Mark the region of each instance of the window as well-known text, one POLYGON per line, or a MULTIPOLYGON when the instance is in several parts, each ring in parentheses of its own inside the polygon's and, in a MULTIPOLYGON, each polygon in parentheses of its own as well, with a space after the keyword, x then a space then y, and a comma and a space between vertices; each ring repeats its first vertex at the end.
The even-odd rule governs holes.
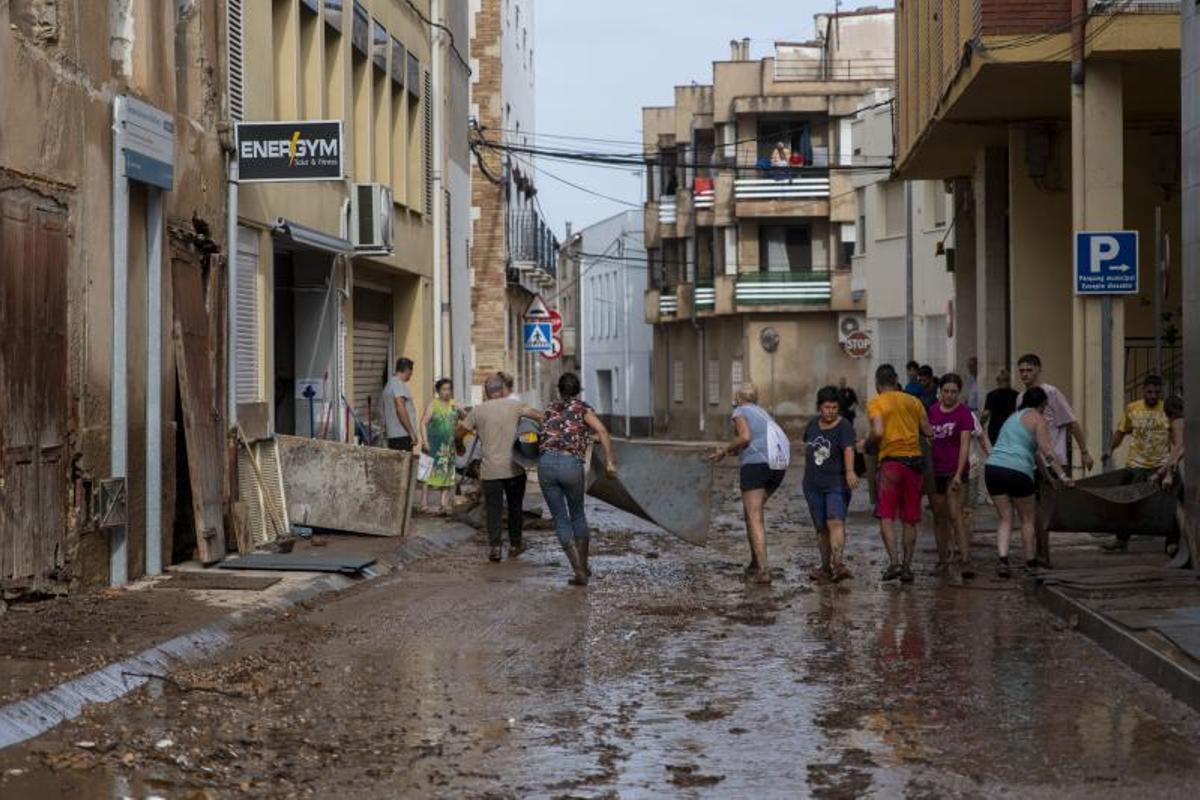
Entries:
POLYGON ((706 384, 707 405, 714 406, 719 405, 720 401, 720 361, 715 359, 711 359, 707 361, 706 384))
POLYGON ((760 270, 768 272, 807 272, 812 270, 812 256, 811 229, 808 224, 787 226, 760 226, 760 270))
POLYGON ((929 181, 928 186, 928 203, 933 227, 945 227, 947 219, 947 197, 943 185, 940 181, 929 181))
POLYGON ((744 382, 744 374, 743 361, 739 358, 731 360, 731 397, 734 395, 744 382))
POLYGON ((674 403, 679 404, 683 404, 684 386, 684 361, 677 359, 672 362, 671 396, 674 403))
POLYGON ((884 220, 883 237, 904 235, 906 231, 905 213, 906 209, 904 184, 898 182, 890 182, 882 185, 884 196, 884 220))
POLYGON ((875 347, 878 364, 890 364, 900 372, 910 357, 907 351, 907 331, 904 317, 878 318, 875 323, 876 329, 876 338, 875 347))
MULTIPOLYGON (((787 148, 789 157, 796 166, 813 166, 815 157, 812 142, 811 124, 805 120, 793 118, 776 120, 761 120, 758 125, 758 143, 757 158, 761 161, 765 159, 769 162, 776 147, 780 142, 787 148)), ((828 165, 827 151, 824 165, 828 165)))
POLYGON ((924 318, 924 328, 925 350, 924 359, 933 369, 935 374, 939 375, 948 367, 947 360, 948 341, 947 330, 947 317, 943 315, 929 315, 924 318))
POLYGON ((857 214, 855 252, 858 256, 867 253, 868 232, 867 231, 867 197, 865 188, 856 189, 857 201, 857 214))

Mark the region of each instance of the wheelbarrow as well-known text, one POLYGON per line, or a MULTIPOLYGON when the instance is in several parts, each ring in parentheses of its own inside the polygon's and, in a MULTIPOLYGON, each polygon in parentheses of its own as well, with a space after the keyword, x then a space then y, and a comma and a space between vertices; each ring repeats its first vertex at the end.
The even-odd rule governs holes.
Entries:
POLYGON ((607 479, 602 449, 594 447, 587 492, 590 496, 653 523, 692 544, 705 545, 709 534, 714 478, 713 466, 703 459, 705 449, 697 446, 612 439, 618 467, 618 478, 607 479))
POLYGON ((1049 534, 1053 531, 1145 535, 1180 540, 1180 550, 1171 566, 1185 566, 1189 559, 1185 538, 1179 536, 1178 495, 1150 481, 1136 480, 1133 470, 1121 469, 1076 481, 1073 486, 1068 486, 1043 473, 1036 514, 1037 556, 1045 563, 1050 564, 1049 534))

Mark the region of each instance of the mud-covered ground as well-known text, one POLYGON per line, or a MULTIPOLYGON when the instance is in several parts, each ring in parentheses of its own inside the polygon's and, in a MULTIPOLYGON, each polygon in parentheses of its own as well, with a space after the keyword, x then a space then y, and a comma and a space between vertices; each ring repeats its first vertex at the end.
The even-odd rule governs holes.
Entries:
POLYGON ((572 588, 551 533, 535 531, 527 555, 495 566, 485 560, 482 542, 439 555, 248 632, 228 656, 104 708, 0 757, 0 797, 197 797, 702 797, 1195 797, 1200 781, 1200 717, 1154 688, 1038 607, 1018 582, 992 579, 986 538, 977 543, 983 576, 962 587, 932 577, 932 539, 924 534, 915 585, 879 584, 880 548, 873 521, 860 510, 852 521, 849 583, 813 587, 806 576, 816 554, 811 526, 794 480, 769 505, 775 585, 748 588, 740 578, 745 551, 732 471, 723 471, 724 491, 711 548, 696 549, 611 510, 593 509, 595 581, 586 589, 572 588))

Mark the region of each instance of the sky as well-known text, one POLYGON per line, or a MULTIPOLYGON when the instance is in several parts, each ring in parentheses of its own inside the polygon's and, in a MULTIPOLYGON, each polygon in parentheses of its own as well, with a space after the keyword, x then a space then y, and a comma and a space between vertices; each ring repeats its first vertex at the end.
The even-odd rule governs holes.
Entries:
MULTIPOLYGON (((752 59, 770 54, 774 42, 812 39, 814 13, 833 10, 834 0, 795 0, 785 3, 749 0, 536 0, 535 76, 538 145, 622 153, 641 152, 641 107, 672 104, 674 86, 711 82, 713 60, 729 60, 731 39, 750 37, 752 59), (549 138, 553 135, 619 140, 625 143, 605 143, 549 138)), ((561 235, 568 220, 576 231, 630 207, 641 207, 645 179, 628 171, 541 159, 537 164, 538 199, 550 225, 561 235), (631 204, 604 199, 565 184, 555 177, 631 204)), ((843 9, 871 5, 870 0, 842 2, 843 9)))

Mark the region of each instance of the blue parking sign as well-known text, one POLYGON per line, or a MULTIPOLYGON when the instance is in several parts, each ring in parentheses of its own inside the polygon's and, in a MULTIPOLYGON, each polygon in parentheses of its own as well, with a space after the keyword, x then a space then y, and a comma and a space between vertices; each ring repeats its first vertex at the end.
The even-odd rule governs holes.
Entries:
POLYGON ((1138 265, 1138 231, 1077 231, 1075 235, 1075 279, 1077 295, 1118 295, 1137 294, 1139 290, 1138 265))
POLYGON ((554 350, 552 322, 525 322, 523 326, 523 333, 524 349, 531 353, 550 353, 554 350))

